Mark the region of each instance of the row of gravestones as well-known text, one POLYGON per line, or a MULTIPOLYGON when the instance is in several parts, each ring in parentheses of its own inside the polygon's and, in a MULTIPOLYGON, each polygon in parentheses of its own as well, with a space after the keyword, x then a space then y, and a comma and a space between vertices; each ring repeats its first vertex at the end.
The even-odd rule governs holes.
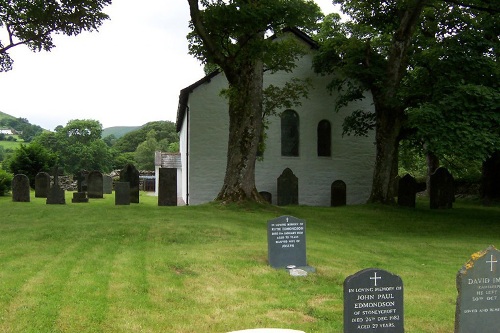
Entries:
MULTIPOLYGON (((429 195, 430 199, 430 209, 451 209, 454 201, 454 179, 450 172, 445 168, 440 167, 430 177, 430 191, 429 195)), ((416 203, 416 193, 422 191, 424 189, 411 175, 407 174, 398 181, 398 205, 415 208, 416 203)))
MULTIPOLYGON (((344 282, 344 333, 378 332, 403 333, 404 329, 403 283, 400 277, 382 269, 369 268, 360 271, 346 278, 344 282)), ((458 293, 456 305, 455 324, 455 333, 500 333, 500 267, 498 263, 500 252, 492 245, 485 250, 472 255, 470 260, 458 271, 456 278, 458 293)), ((307 265, 306 254, 306 221, 290 216, 282 216, 268 222, 267 226, 268 242, 268 257, 269 265, 275 268, 301 268, 307 271, 314 271, 307 265)))

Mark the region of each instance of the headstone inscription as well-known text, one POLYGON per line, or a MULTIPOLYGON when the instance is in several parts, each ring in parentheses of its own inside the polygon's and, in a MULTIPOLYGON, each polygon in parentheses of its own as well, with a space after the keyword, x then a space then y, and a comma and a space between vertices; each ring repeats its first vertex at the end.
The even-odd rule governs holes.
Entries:
POLYGON ((158 201, 158 206, 177 206, 177 168, 159 168, 159 178, 158 201))
POLYGON ((30 202, 30 188, 29 179, 26 175, 22 174, 16 174, 13 178, 11 183, 12 191, 12 202, 30 202))
POLYGON ((130 203, 139 203, 139 171, 135 167, 135 166, 131 164, 127 164, 124 169, 121 170, 120 175, 120 182, 128 182, 130 187, 130 203))
POLYGON ((454 199, 454 181, 453 177, 450 173, 446 168, 440 167, 430 176, 430 209, 451 209, 454 199))
POLYGON ((345 206, 346 204, 346 184, 344 181, 340 180, 335 180, 331 185, 331 207, 345 206))
POLYGON ((398 197, 397 202, 399 206, 415 208, 416 204, 416 200, 417 184, 416 179, 407 173, 405 176, 399 179, 398 190, 398 197))
POLYGON ((35 177, 35 197, 38 198, 46 198, 47 196, 50 185, 50 175, 46 172, 39 172, 35 177))
POLYGON ((59 168, 56 166, 53 171, 53 184, 49 189, 46 201, 46 204, 65 204, 65 190, 60 187, 58 178, 59 174, 59 168))
POLYGON ((455 323, 455 333, 473 333, 477 332, 486 333, 496 333, 500 332, 500 264, 499 266, 500 252, 494 246, 490 246, 486 250, 473 254, 470 259, 459 271, 456 278, 458 293, 456 306, 455 323))
POLYGON ((403 291, 403 283, 401 277, 381 269, 370 268, 358 272, 346 278, 344 282, 344 333, 361 332, 371 332, 404 333, 403 291))
POLYGON ((115 205, 130 205, 130 184, 127 182, 116 182, 115 185, 115 205))
POLYGON ((286 168, 278 178, 277 181, 277 202, 278 206, 298 205, 299 201, 298 196, 298 179, 290 168, 286 168))
POLYGON ((88 198, 92 198, 101 199, 103 198, 103 176, 101 172, 96 170, 89 172, 87 179, 87 190, 88 198))
POLYGON ((103 175, 103 193, 106 194, 112 194, 113 186, 113 179, 111 176, 107 175, 103 175))
POLYGON ((307 266, 306 255, 306 221, 298 219, 292 216, 282 216, 275 219, 268 221, 267 227, 268 243, 268 257, 269 265, 275 268, 285 268, 290 265, 301 267, 307 266))

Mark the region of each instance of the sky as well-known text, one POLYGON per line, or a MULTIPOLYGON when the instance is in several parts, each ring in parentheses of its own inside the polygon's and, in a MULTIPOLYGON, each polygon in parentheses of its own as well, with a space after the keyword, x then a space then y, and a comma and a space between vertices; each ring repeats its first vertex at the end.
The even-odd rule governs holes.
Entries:
MULTIPOLYGON (((100 121, 104 128, 116 126, 139 126, 151 121, 166 120, 176 122, 179 91, 204 77, 203 66, 188 53, 188 43, 186 37, 189 31, 189 7, 186 0, 141 0, 139 6, 136 0, 116 0, 104 10, 110 17, 96 32, 85 32, 77 36, 54 35, 55 48, 48 52, 33 52, 23 45, 15 47, 8 52, 14 61, 13 70, 0 73, 0 111, 16 117, 27 118, 31 124, 35 124, 52 131, 58 125, 65 125, 72 119, 91 119, 100 121)), ((333 12, 332 0, 315 0, 325 14, 333 12)), ((0 35, 4 38, 3 30, 0 35)))

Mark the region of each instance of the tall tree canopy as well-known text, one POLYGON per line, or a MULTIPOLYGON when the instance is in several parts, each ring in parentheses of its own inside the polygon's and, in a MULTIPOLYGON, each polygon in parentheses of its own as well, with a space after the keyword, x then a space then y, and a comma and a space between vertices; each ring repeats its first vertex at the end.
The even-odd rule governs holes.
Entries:
POLYGON ((262 130, 263 104, 263 71, 292 70, 296 59, 304 51, 293 41, 274 42, 270 39, 266 39, 266 34, 272 33, 278 35, 287 27, 298 27, 306 30, 314 28, 321 15, 319 7, 312 0, 233 0, 229 1, 217 0, 188 0, 190 8, 192 32, 189 36, 191 53, 203 62, 216 65, 222 69, 229 85, 224 95, 228 98, 229 133, 226 171, 223 185, 216 199, 227 202, 234 202, 246 200, 261 200, 255 186, 255 164, 259 142, 262 130))
MULTIPOLYGON (((486 0, 388 0, 384 1, 334 0, 351 19, 343 23, 338 15, 331 15, 325 22, 321 35, 322 46, 314 66, 319 72, 339 74, 331 84, 330 89, 338 89, 343 93, 337 106, 341 107, 350 101, 363 98, 365 91, 370 91, 373 97, 375 110, 374 115, 361 109, 346 119, 345 130, 361 134, 372 128, 376 130, 376 157, 371 198, 372 202, 388 203, 393 201, 392 191, 398 168, 398 149, 400 140, 408 133, 408 129, 413 127, 413 133, 417 130, 418 121, 408 122, 408 111, 413 110, 413 120, 419 107, 429 111, 433 110, 458 116, 453 107, 443 108, 450 92, 471 103, 454 103, 462 105, 460 109, 470 115, 471 109, 479 105, 472 102, 482 96, 498 91, 498 44, 499 2, 486 0), (492 75, 497 78, 492 88, 482 88, 495 80, 492 75), (476 91, 469 91, 470 83, 475 86, 476 91), (474 57, 466 56, 470 50, 474 57), (466 79, 471 74, 475 80, 466 79), (461 72, 464 67, 468 67, 465 72, 461 72), (476 72, 481 67, 481 74, 476 72), (456 52, 461 49, 462 55, 456 52)), ((430 133, 422 128, 418 129, 421 138, 430 143, 430 133)), ((434 126, 437 121, 436 113, 426 112, 434 126)), ((496 98, 492 98, 488 107, 489 112, 495 108, 491 106, 496 98)))
POLYGON ((60 1, 56 0, 0 0, 0 28, 4 28, 6 32, 7 42, 0 40, 0 72, 11 70, 13 62, 8 52, 13 47, 24 44, 28 46, 32 51, 50 50, 55 46, 51 35, 58 33, 70 36, 77 35, 83 31, 97 30, 108 17, 102 10, 105 6, 111 4, 111 0, 60 1))

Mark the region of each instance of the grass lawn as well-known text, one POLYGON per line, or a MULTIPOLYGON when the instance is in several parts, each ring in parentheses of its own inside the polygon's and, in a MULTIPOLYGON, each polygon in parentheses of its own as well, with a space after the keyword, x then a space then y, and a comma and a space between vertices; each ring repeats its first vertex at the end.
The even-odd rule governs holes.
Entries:
POLYGON ((245 207, 209 205, 182 207, 157 207, 155 197, 141 196, 141 203, 129 206, 114 206, 114 196, 109 195, 104 199, 93 199, 87 204, 72 204, 67 192, 67 205, 46 205, 44 199, 31 197, 31 203, 13 203, 10 197, 0 197, 0 332, 219 332, 258 327, 281 327, 313 332, 343 332, 343 280, 361 269, 373 267, 387 270, 400 276, 404 282, 405 332, 453 332, 456 295, 455 279, 458 271, 473 253, 492 245, 500 246, 500 206, 484 208, 472 202, 458 201, 452 210, 429 210, 427 201, 420 201, 416 210, 368 205, 333 208, 325 207, 245 207), (290 215, 307 220, 307 262, 318 271, 306 277, 291 277, 283 270, 272 269, 267 264, 267 221, 282 215, 290 215))

